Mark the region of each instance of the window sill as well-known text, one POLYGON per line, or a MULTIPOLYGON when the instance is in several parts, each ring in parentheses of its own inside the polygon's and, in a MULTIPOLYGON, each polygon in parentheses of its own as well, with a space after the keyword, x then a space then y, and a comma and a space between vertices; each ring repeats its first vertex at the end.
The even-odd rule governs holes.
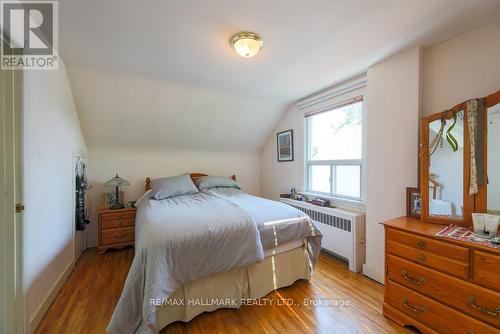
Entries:
POLYGON ((320 198, 329 200, 332 206, 340 208, 344 208, 354 210, 365 213, 366 209, 366 203, 361 200, 354 200, 321 194, 317 193, 309 192, 301 192, 299 193, 311 198, 320 198))

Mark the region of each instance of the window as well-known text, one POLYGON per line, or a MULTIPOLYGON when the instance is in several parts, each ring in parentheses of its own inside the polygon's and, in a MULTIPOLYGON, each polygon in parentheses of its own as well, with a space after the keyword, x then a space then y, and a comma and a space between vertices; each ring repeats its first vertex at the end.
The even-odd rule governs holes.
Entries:
POLYGON ((306 190, 310 192, 331 195, 351 199, 361 200, 361 183, 363 160, 362 145, 363 135, 362 123, 363 111, 363 104, 362 95, 334 108, 306 114, 306 132, 307 136, 306 155, 306 190))

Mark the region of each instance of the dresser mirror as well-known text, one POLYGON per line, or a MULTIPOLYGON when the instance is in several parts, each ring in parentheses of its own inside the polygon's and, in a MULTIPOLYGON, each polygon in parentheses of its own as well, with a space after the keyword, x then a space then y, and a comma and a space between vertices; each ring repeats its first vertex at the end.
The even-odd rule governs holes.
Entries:
POLYGON ((500 103, 487 108, 487 171, 488 176, 487 193, 487 211, 492 214, 500 215, 500 103))
POLYGON ((420 154, 422 221, 426 222, 442 224, 472 225, 472 212, 482 213, 487 212, 500 216, 500 91, 483 98, 472 99, 461 103, 448 110, 431 115, 422 120, 421 136, 422 140, 420 154))

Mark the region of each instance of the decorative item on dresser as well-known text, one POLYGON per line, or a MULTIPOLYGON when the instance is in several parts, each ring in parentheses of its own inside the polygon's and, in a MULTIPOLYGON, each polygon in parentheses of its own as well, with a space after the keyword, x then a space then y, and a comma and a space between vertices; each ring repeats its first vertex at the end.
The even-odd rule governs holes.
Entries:
POLYGON ((128 246, 134 245, 135 239, 135 224, 136 208, 126 208, 122 209, 103 209, 98 212, 98 241, 97 254, 104 254, 107 249, 114 248, 122 248, 128 246))
POLYGON ((403 217, 384 223, 386 240, 386 264, 384 314, 402 326, 412 325, 424 333, 462 333, 466 334, 499 333, 500 325, 500 248, 487 247, 473 243, 435 236, 444 226, 432 224, 424 224, 415 218, 403 217))
POLYGON ((419 188, 410 187, 406 187, 406 215, 409 217, 420 218, 421 212, 421 196, 419 188))

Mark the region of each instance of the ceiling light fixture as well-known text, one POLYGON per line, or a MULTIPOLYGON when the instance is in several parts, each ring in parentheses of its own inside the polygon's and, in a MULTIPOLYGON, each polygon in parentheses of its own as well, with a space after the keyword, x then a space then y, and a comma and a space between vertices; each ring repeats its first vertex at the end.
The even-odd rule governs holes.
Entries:
POLYGON ((256 33, 248 32, 242 32, 233 36, 230 41, 230 44, 240 56, 247 58, 255 56, 261 49, 263 44, 263 40, 256 33))

